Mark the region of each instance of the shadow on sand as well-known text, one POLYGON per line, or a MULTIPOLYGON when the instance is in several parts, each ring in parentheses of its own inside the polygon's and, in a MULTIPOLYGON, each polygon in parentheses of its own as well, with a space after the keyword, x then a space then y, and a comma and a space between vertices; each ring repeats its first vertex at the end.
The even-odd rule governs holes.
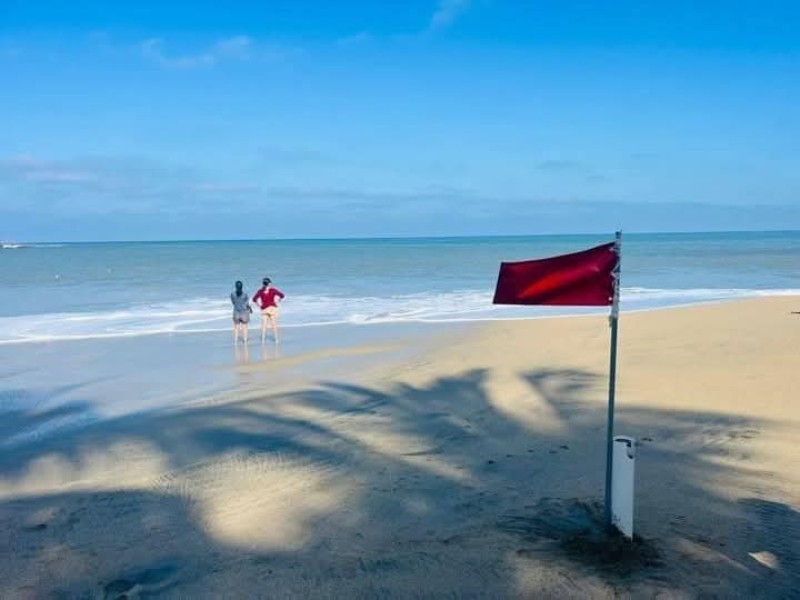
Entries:
POLYGON ((642 538, 632 552, 606 561, 593 543, 603 485, 605 406, 586 399, 598 375, 575 370, 538 370, 518 375, 549 417, 540 427, 497 408, 487 391, 489 373, 477 369, 421 387, 396 385, 387 391, 329 381, 290 395, 129 416, 45 435, 25 435, 58 418, 89 410, 79 403, 40 414, 17 409, 0 415, 2 443, 14 441, 0 458, 0 531, 0 594, 3 598, 172 596, 179 597, 455 597, 562 597, 640 595, 789 598, 800 589, 800 515, 793 507, 753 496, 730 499, 726 485, 744 489, 762 475, 745 467, 749 442, 766 424, 699 412, 657 411, 619 406, 617 431, 642 439, 638 462, 637 528, 642 538), (100 484, 57 486, 41 491, 23 486, 51 460, 91 476, 92 457, 129 447, 146 447, 160 462, 161 475, 132 482, 128 489, 104 489, 100 484), (233 489, 210 499, 207 490, 227 467, 243 475, 234 481, 255 482, 256 489, 233 489), (300 487, 280 490, 283 504, 263 506, 261 501, 286 479, 300 487), (323 505, 311 503, 316 491, 329 491, 336 499, 323 505), (304 472, 320 479, 320 488, 303 488, 304 472))

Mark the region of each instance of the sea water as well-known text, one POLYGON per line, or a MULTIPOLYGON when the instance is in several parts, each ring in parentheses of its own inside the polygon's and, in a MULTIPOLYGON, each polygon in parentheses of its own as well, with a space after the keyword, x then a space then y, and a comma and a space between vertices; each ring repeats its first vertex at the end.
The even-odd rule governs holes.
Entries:
MULTIPOLYGON (((15 244, 0 251, 0 345, 152 335, 229 331, 231 310, 229 296, 235 280, 242 280, 250 296, 258 289, 262 277, 269 276, 286 295, 280 322, 286 329, 335 325, 361 326, 384 323, 436 323, 536 317, 583 312, 604 312, 597 309, 492 306, 491 300, 500 262, 540 258, 582 250, 613 239, 612 235, 561 235, 557 236, 400 239, 213 241, 138 243, 15 244)), ((630 311, 756 296, 800 294, 800 231, 777 232, 662 234, 630 234, 623 237, 621 310, 630 311)))

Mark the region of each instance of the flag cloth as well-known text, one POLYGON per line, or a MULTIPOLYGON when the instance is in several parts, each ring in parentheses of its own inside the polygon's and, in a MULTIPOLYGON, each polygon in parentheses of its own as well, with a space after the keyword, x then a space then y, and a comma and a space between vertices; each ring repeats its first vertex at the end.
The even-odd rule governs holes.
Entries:
POLYGON ((614 295, 614 272, 619 260, 614 241, 580 252, 543 259, 517 262, 502 262, 492 304, 600 306, 612 304, 614 295))

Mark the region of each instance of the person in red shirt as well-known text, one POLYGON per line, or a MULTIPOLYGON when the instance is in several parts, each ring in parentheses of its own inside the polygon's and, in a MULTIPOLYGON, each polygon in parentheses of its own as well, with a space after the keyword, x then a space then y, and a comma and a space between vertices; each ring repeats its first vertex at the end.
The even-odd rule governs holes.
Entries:
POLYGON ((253 297, 253 302, 257 304, 261 310, 261 342, 265 343, 267 326, 269 324, 272 330, 274 340, 278 342, 278 332, 279 300, 282 300, 285 296, 281 291, 271 285, 271 279, 267 277, 262 280, 263 285, 253 297))

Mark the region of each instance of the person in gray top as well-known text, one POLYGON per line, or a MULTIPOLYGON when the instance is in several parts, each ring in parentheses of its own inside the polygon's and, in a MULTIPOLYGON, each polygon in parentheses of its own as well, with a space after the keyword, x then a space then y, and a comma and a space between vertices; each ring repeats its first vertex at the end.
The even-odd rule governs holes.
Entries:
POLYGON ((235 281, 235 289, 230 296, 233 307, 233 327, 234 343, 238 342, 240 334, 245 345, 248 340, 248 331, 250 316, 252 309, 249 303, 249 298, 247 293, 243 291, 243 285, 241 281, 235 281))

